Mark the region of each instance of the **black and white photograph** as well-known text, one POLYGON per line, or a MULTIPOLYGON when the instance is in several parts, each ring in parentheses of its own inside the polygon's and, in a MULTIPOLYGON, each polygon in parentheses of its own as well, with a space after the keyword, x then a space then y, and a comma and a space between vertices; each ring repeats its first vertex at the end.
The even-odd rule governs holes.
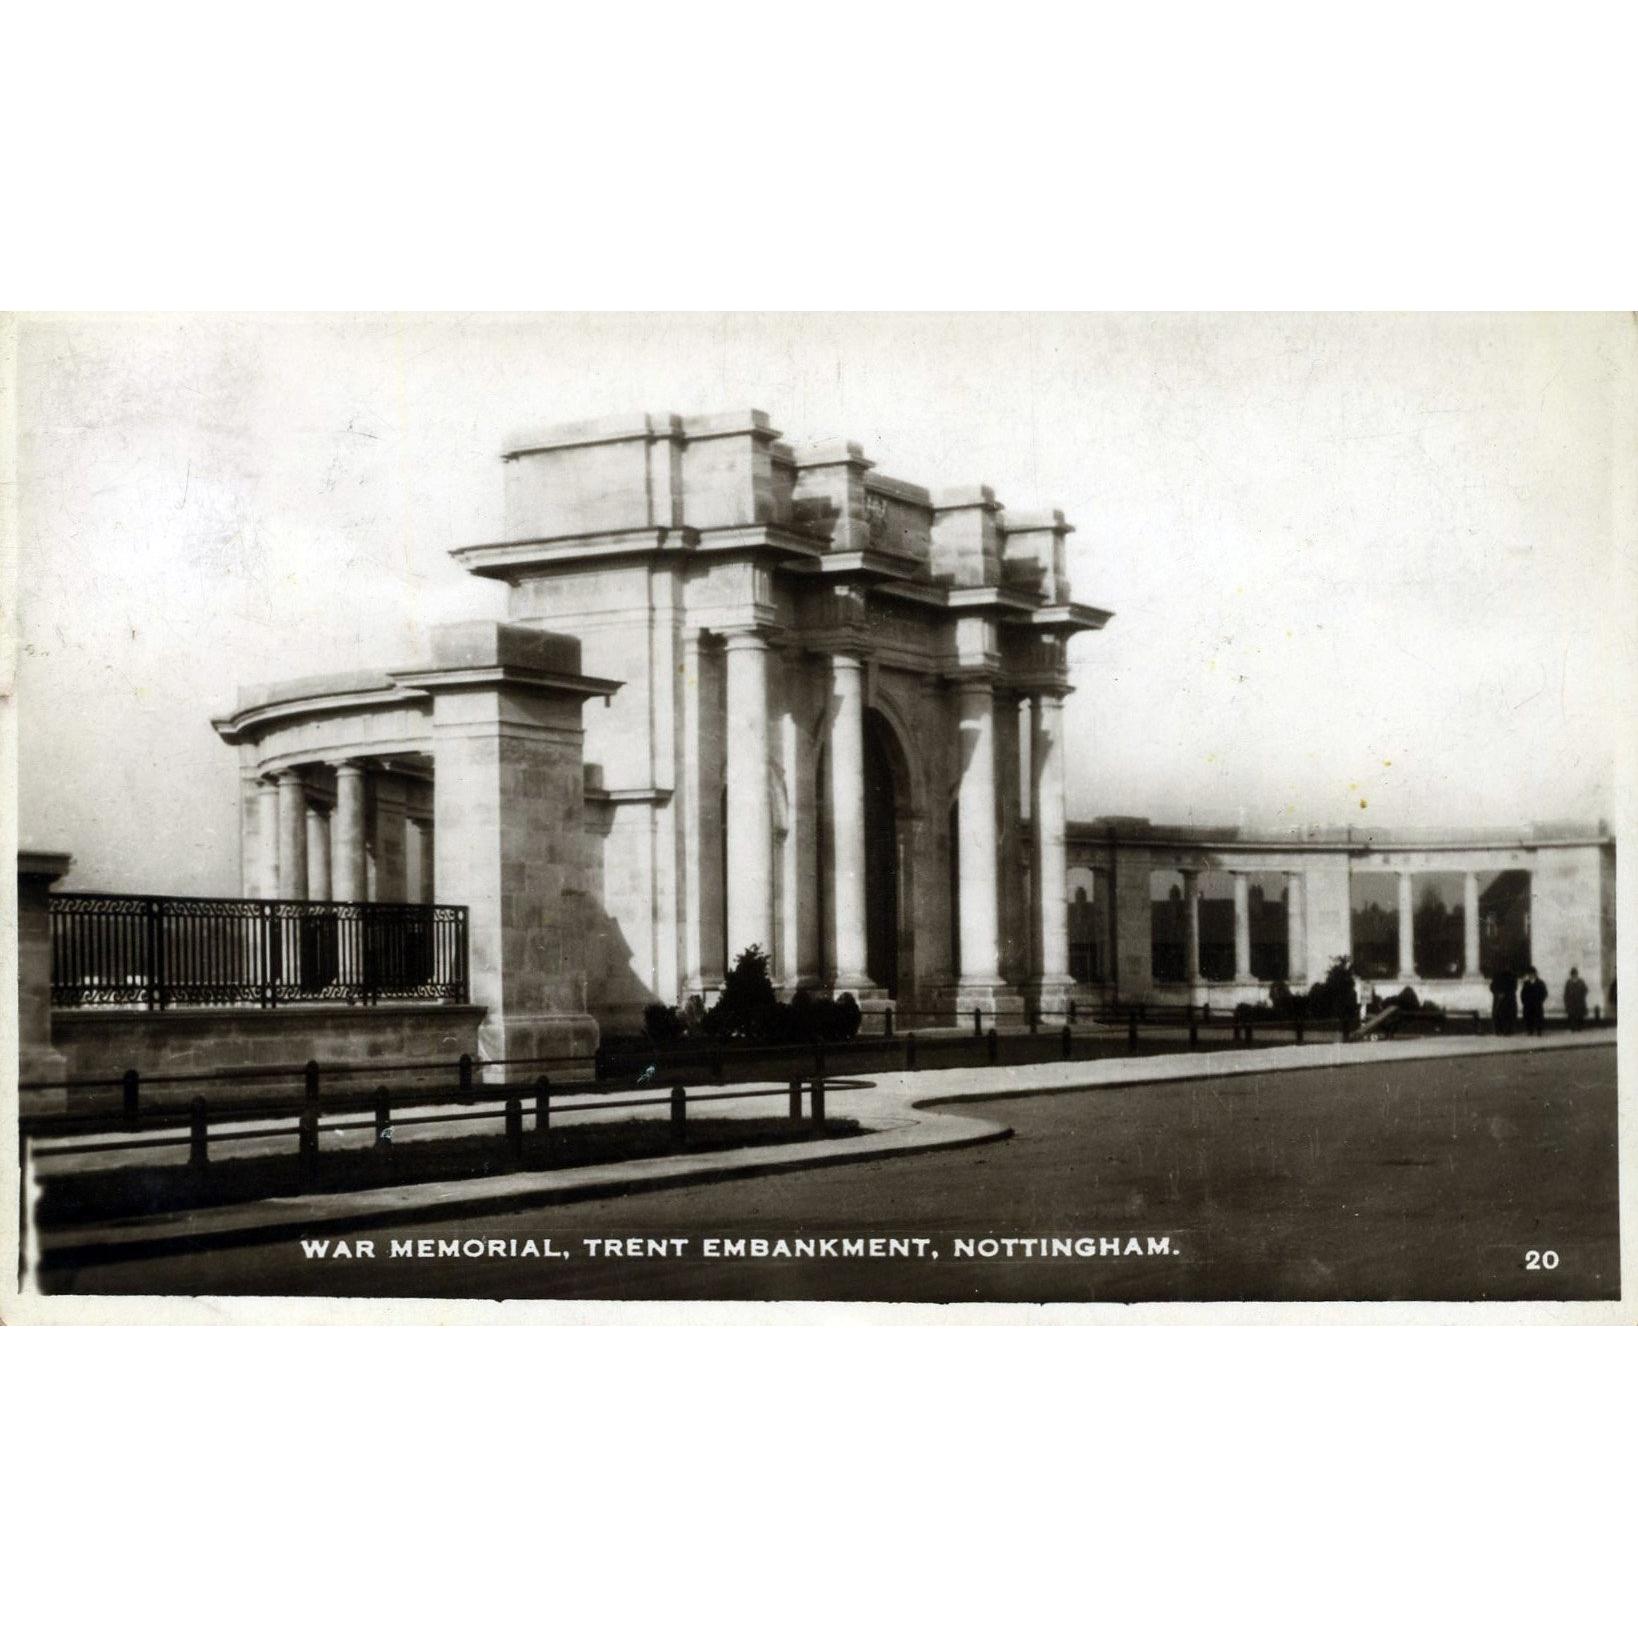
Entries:
POLYGON ((1616 536, 1635 364, 1630 318, 1614 314, 45 314, 16 320, 18 1195, 20 1299, 277 1297, 599 1304, 1171 1305, 1552 1305, 1573 1321, 1621 1311, 1617 771, 1632 663, 1616 536))

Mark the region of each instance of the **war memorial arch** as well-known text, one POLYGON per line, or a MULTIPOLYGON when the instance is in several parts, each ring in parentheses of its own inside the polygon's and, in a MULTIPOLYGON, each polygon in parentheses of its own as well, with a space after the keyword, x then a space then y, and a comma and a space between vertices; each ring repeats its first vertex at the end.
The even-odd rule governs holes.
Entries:
MULTIPOLYGON (((1069 820, 1064 722, 1071 643, 1092 641, 1111 615, 1073 598, 1062 512, 1006 507, 987 486, 932 490, 881 473, 856 442, 790 445, 759 411, 704 416, 643 415, 529 432, 502 454, 505 526, 498 539, 454 548, 456 565, 507 587, 506 618, 438 627, 400 667, 248 686, 214 728, 239 757, 242 899, 210 913, 251 940, 256 904, 278 919, 245 984, 201 983, 177 1010, 126 1018, 80 1010, 77 989, 39 979, 24 1009, 58 1065, 77 1070, 205 1056, 289 1061, 291 1027, 326 1057, 467 1050, 486 1059, 553 1058, 588 1068, 601 1035, 640 1027, 645 1006, 713 995, 738 952, 757 945, 783 993, 854 994, 868 1014, 892 1007, 906 1027, 1061 1016, 1074 1004, 1165 1002, 1224 1007, 1317 980, 1340 957, 1369 985, 1410 986, 1446 1006, 1484 1007, 1490 974, 1534 962, 1557 988, 1576 966, 1597 1005, 1615 1001, 1614 841, 1601 827, 1549 824, 1496 833, 1250 832, 1164 827, 1143 819, 1069 820), (391 1026, 351 1007, 222 1023, 227 1003, 358 999, 349 960, 398 1003, 391 1026)), ((44 854, 20 866, 24 940, 47 940, 46 889, 68 860, 44 854)), ((112 1007, 149 992, 151 971, 93 997, 112 1007)), ((58 921, 72 923, 70 899, 51 894, 58 921)))

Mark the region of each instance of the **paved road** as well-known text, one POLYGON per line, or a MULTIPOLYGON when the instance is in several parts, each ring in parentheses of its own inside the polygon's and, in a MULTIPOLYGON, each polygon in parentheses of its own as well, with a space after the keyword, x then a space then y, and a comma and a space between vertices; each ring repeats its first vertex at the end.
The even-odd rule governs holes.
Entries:
POLYGON ((1199 1300, 1572 1299, 1619 1297, 1615 1052, 1604 1049, 1305 1071, 964 1104, 1012 1124, 1017 1135, 1004 1143, 843 1168, 686 1188, 414 1229, 396 1239, 550 1241, 567 1260, 498 1256, 392 1259, 390 1232, 375 1232, 376 1261, 312 1261, 295 1242, 82 1270, 61 1276, 57 1289, 117 1292, 505 1297, 1067 1301, 1199 1300), (706 1259, 703 1238, 824 1239, 875 1235, 926 1239, 925 1255, 904 1258, 706 1259), (1062 1256, 957 1255, 957 1240, 1093 1238, 1062 1256), (587 1254, 586 1238, 685 1239, 681 1253, 613 1259, 587 1254), (1554 1267, 1528 1268, 1530 1252, 1553 1253, 1554 1267))

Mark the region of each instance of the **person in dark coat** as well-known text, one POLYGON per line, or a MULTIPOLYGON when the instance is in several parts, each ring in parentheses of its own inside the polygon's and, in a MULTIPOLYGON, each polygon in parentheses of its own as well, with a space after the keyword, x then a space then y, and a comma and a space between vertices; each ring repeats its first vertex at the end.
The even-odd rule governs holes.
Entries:
POLYGON ((1540 1036, 1543 1032, 1545 1007, 1549 988, 1534 968, 1529 967, 1521 991, 1521 1005, 1526 1035, 1540 1036))
POLYGON ((1517 981, 1511 970, 1503 970, 1493 977, 1490 987, 1493 999, 1492 1010, 1493 1026, 1497 1035, 1511 1035, 1517 1018, 1517 981))
POLYGON ((1573 966, 1563 990, 1563 1005, 1571 1029, 1576 1030, 1582 1027, 1587 1015, 1588 986, 1573 966))

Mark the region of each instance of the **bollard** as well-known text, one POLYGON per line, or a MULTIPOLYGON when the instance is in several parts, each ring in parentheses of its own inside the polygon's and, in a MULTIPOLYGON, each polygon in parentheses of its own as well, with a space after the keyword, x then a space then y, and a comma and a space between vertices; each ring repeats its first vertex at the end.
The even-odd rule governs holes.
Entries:
POLYGON ((1033 1002, 1026 1002, 1026 1013, 1028 1028, 1032 1035, 1037 1033, 1040 1020, 1040 1014, 1038 1006, 1033 1002))
POLYGON ((1198 1049, 1198 1040, 1199 1022, 1192 1004, 1188 1007, 1188 1039, 1189 1049, 1193 1051, 1198 1049))
POLYGON ((890 1040, 894 1035, 894 1009, 889 1005, 884 1012, 884 1036, 890 1040))
POLYGON ((917 1068, 918 1047, 916 1035, 912 1030, 905 1039, 905 1066, 907 1071, 914 1072, 917 1068))
POLYGON ((535 1129, 537 1133, 548 1133, 550 1128, 550 1079, 544 1075, 537 1078, 535 1102, 535 1129))
POLYGON ((1301 1046, 1304 1042, 1304 1018, 1299 1014, 1295 1020, 1295 1043, 1301 1046))
POLYGON ((724 1079, 724 1057, 723 1050, 719 1047, 713 1053, 713 1069, 716 1082, 720 1084, 724 1079))
POLYGON ((208 1164, 207 1105, 204 1096, 196 1096, 190 1104, 190 1148, 189 1163, 191 1168, 202 1169, 208 1164))
POLYGON ((1253 1023, 1248 1017, 1244 1024, 1243 1035, 1244 1044, 1248 1046, 1253 1043, 1253 1023))
POLYGON ((381 1145, 389 1141, 388 1134, 391 1119, 389 1096, 385 1086, 377 1087, 374 1116, 375 1143, 381 1145))
POLYGON ((789 1118, 793 1123, 800 1122, 802 1109, 802 1084, 799 1077, 792 1077, 789 1082, 789 1118))
POLYGON ((304 1100, 308 1105, 317 1105, 319 1098, 319 1067, 316 1061, 309 1060, 304 1067, 304 1100))
POLYGON ((470 1054, 464 1053, 459 1057, 458 1068, 458 1081, 459 1089, 462 1094, 469 1094, 473 1087, 473 1060, 470 1054))
POLYGON ((514 1159, 521 1159, 523 1150, 523 1128, 521 1102, 517 1097, 507 1098, 504 1109, 505 1125, 505 1138, 508 1150, 514 1159))
POLYGON ((318 1114, 316 1108, 309 1107, 302 1112, 299 1122, 299 1163, 304 1179, 310 1180, 317 1171, 319 1148, 319 1135, 318 1114))
POLYGON ((124 1071, 122 1083, 122 1105, 125 1122, 130 1129, 136 1129, 139 1123, 139 1073, 134 1067, 124 1071))
POLYGON ((982 1036, 983 1032, 981 1009, 975 1007, 973 1011, 973 1027, 975 1036, 982 1036))
POLYGON ((997 1031, 993 1026, 988 1032, 986 1040, 988 1062, 993 1065, 998 1062, 999 1040, 997 1031))
POLYGON ((825 1081, 817 1076, 812 1083, 812 1124, 817 1129, 822 1129, 825 1123, 825 1081))
POLYGON ((1136 1010, 1128 1008, 1128 1045, 1136 1046, 1138 1039, 1138 1014, 1136 1010))
POLYGON ((1073 1054, 1073 1036, 1070 1023, 1066 1022, 1062 1029, 1061 1035, 1062 1055, 1065 1060, 1071 1059, 1073 1054))
POLYGON ((826 1074, 826 1059, 823 1044, 815 1043, 815 1075, 821 1082, 826 1074))
POLYGON ((686 1146, 686 1092, 683 1086, 677 1084, 671 1091, 670 1106, 671 1139, 674 1147, 680 1149, 686 1146))

